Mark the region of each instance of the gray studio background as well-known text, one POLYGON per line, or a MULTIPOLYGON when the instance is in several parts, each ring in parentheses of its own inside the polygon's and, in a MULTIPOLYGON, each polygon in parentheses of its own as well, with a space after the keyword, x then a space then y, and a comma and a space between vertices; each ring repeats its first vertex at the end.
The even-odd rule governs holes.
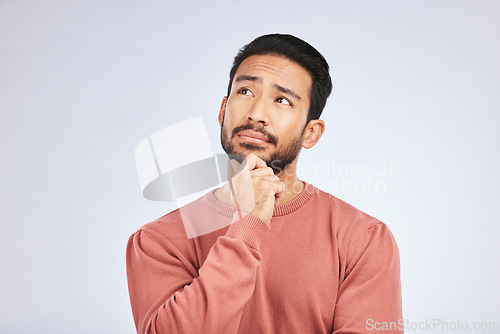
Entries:
MULTIPOLYGON (((0 333, 135 333, 126 284, 125 253, 127 238, 140 226, 176 208, 173 203, 152 202, 142 198, 135 169, 134 148, 139 141, 163 127, 198 116, 204 117, 214 152, 220 152, 217 112, 226 90, 230 65, 237 50, 258 35, 275 32, 293 33, 311 43, 329 60, 335 88, 324 112, 326 132, 317 146, 302 153, 299 169, 301 177, 387 223, 401 248, 404 318, 415 323, 439 319, 450 322, 500 321, 499 271, 499 169, 500 45, 500 1, 285 1, 281 2, 79 1, 4 1, 0 2, 0 193, 1 199, 0 278, 0 333)), ((445 331, 426 329, 425 334, 445 331)))

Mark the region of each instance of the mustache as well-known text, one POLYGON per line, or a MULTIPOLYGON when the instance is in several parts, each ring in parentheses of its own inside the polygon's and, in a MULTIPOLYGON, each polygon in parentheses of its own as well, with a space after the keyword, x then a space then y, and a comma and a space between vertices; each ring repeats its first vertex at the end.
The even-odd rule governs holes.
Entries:
POLYGON ((252 130, 256 132, 258 132, 266 136, 270 143, 277 145, 278 140, 277 137, 267 131, 263 128, 255 128, 251 123, 243 125, 234 128, 232 132, 231 138, 233 138, 241 131, 248 130, 252 130))

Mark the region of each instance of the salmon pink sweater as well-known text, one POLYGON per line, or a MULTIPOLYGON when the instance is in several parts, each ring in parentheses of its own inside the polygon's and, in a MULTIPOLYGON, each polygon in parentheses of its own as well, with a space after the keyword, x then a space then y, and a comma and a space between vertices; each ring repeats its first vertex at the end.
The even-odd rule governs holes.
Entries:
POLYGON ((131 305, 138 333, 370 333, 374 332, 403 333, 394 324, 402 321, 399 254, 395 240, 385 224, 337 198, 306 183, 304 189, 293 201, 275 207, 270 226, 251 213, 231 224, 235 209, 218 201, 211 192, 197 200, 142 227, 130 237, 127 248, 127 272, 131 305), (377 327, 389 330, 375 331, 377 327), (193 238, 188 235, 200 235, 193 238))

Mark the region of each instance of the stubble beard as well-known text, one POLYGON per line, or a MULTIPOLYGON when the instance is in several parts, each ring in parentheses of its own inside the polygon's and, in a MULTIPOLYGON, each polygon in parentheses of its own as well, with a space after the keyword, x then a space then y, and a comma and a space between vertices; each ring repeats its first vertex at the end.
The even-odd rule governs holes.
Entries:
MULTIPOLYGON (((305 126, 300 135, 296 137, 287 145, 281 148, 278 148, 278 140, 274 136, 272 144, 277 148, 267 157, 262 155, 265 154, 266 148, 262 146, 250 143, 238 143, 246 152, 236 152, 234 146, 231 142, 224 127, 224 119, 221 126, 221 144, 224 150, 229 157, 229 158, 234 159, 241 163, 249 153, 254 153, 264 161, 268 167, 271 167, 275 175, 281 174, 297 157, 302 147, 302 136, 305 130, 305 126)), ((235 137, 238 131, 233 131, 238 129, 238 127, 233 130, 231 139, 235 137)), ((248 128, 258 132, 262 132, 257 129, 249 128, 247 125, 242 128, 248 128)))

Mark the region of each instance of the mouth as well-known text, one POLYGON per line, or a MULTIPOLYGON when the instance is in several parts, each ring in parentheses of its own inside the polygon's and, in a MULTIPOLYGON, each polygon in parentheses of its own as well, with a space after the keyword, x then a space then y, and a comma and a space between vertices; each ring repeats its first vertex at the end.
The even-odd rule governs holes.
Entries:
POLYGON ((245 131, 240 131, 237 136, 244 141, 250 143, 263 145, 264 144, 270 143, 270 140, 264 135, 258 132, 250 130, 243 130, 245 131))

